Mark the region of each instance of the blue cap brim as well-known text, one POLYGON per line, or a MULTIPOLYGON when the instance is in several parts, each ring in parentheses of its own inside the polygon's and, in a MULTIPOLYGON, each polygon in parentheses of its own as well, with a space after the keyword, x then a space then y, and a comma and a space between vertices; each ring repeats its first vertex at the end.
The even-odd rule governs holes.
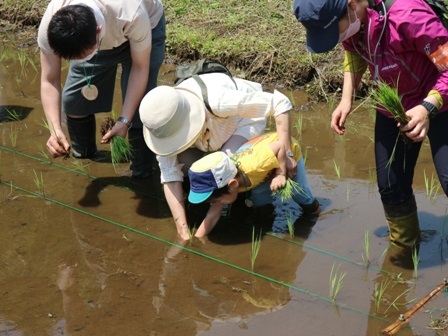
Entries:
POLYGON ((205 201, 210 197, 213 192, 213 191, 206 192, 200 193, 195 192, 191 190, 190 190, 188 198, 189 202, 193 204, 197 204, 201 203, 205 201))
POLYGON ((327 52, 333 49, 337 44, 339 40, 339 28, 338 21, 336 21, 327 29, 321 29, 317 30, 307 29, 307 35, 306 33, 307 43, 307 50, 312 53, 322 53, 327 52))

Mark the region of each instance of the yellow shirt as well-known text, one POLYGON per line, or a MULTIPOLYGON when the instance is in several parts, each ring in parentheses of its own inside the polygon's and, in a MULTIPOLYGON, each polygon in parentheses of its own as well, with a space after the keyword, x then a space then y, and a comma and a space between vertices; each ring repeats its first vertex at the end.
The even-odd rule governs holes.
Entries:
MULTIPOLYGON (((259 185, 271 177, 275 170, 275 169, 279 168, 279 163, 277 158, 272 150, 268 145, 278 140, 278 136, 277 133, 265 133, 245 143, 237 150, 232 159, 235 161, 239 170, 246 174, 251 183, 251 187, 240 187, 238 192, 243 192, 251 189, 259 185)), ((294 160, 299 161, 301 157, 301 150, 299 144, 292 138, 291 149, 294 154, 294 160)))

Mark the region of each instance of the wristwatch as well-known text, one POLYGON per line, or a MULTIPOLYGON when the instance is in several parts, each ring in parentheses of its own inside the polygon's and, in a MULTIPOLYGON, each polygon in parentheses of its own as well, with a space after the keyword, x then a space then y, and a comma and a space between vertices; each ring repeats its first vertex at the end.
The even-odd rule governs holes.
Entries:
POLYGON ((123 123, 128 127, 129 130, 132 126, 132 122, 127 119, 128 118, 122 117, 121 116, 116 120, 123 123))
POLYGON ((290 150, 289 149, 286 153, 286 156, 293 158, 294 157, 294 153, 290 150))
POLYGON ((433 118, 438 114, 438 110, 436 106, 431 103, 426 101, 422 101, 421 105, 425 107, 427 109, 429 118, 433 118))

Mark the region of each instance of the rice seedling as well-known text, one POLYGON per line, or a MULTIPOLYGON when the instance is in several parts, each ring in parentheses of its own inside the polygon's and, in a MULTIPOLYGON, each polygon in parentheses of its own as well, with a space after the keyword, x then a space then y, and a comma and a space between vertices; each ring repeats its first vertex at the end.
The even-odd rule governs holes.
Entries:
POLYGON ((424 170, 424 178, 426 193, 426 197, 430 200, 434 200, 437 196, 439 192, 440 188, 440 185, 434 175, 434 173, 431 174, 431 179, 428 178, 426 174, 426 170, 424 170))
POLYGON ((350 202, 350 196, 351 190, 349 185, 347 183, 346 192, 346 201, 348 205, 350 202))
POLYGON ((14 147, 15 148, 17 144, 18 134, 18 129, 17 125, 11 124, 10 133, 10 139, 12 147, 14 147))
POLYGON ((10 109, 6 108, 7 116, 7 118, 11 121, 20 121, 21 119, 21 117, 17 111, 13 109, 10 109))
POLYGON ((289 235, 291 239, 294 238, 295 232, 294 222, 291 217, 291 215, 290 213, 287 217, 287 225, 289 233, 289 235))
POLYGON ((197 230, 196 225, 195 225, 191 227, 187 225, 187 227, 189 238, 190 243, 192 243, 193 239, 194 236, 197 230))
POLYGON ((38 153, 47 163, 52 164, 52 160, 51 162, 47 149, 46 151, 41 143, 34 142, 38 148, 38 153))
POLYGON ((112 138, 110 143, 112 164, 114 165, 117 163, 124 162, 128 162, 130 158, 132 151, 132 150, 131 146, 128 140, 122 137, 117 135, 112 138))
POLYGON ((33 180, 38 191, 41 195, 44 195, 44 184, 43 175, 41 171, 39 175, 33 168, 34 175, 33 180))
POLYGON ((418 266, 419 262, 418 249, 419 248, 415 247, 412 249, 412 253, 413 271, 413 276, 416 280, 418 277, 418 266))
POLYGON ((88 176, 89 177, 91 177, 86 168, 89 166, 90 166, 91 163, 84 163, 82 160, 76 159, 73 160, 73 165, 76 170, 88 176))
MULTIPOLYGON (((116 135, 110 140, 111 154, 111 158, 114 168, 116 164, 122 162, 128 162, 130 158, 132 153, 132 149, 129 141, 121 136, 116 135)), ((101 134, 104 136, 108 131, 112 129, 115 124, 115 120, 111 117, 107 117, 102 123, 100 129, 101 127, 101 134)), ((111 114, 114 115, 114 112, 111 114)))
POLYGON ((329 282, 330 285, 329 290, 329 295, 330 299, 334 302, 335 301, 338 294, 343 286, 343 281, 345 277, 347 274, 347 272, 341 272, 340 274, 339 269, 340 265, 339 264, 335 270, 335 268, 334 262, 333 264, 330 275, 329 282))
POLYGON ((406 305, 410 303, 415 300, 415 298, 407 302, 401 303, 399 305, 398 301, 400 298, 404 296, 411 291, 411 288, 408 288, 408 289, 404 291, 395 298, 389 305, 384 312, 385 315, 391 307, 394 307, 397 311, 399 310, 398 305, 403 306, 401 305, 406 305))
POLYGON ((380 306, 380 305, 384 300, 384 294, 387 288, 388 288, 392 281, 393 280, 389 278, 385 278, 387 279, 381 281, 379 284, 375 282, 374 295, 374 300, 375 310, 377 314, 380 306))
POLYGON ((257 258, 259 251, 261 247, 261 229, 260 232, 256 237, 255 230, 255 226, 253 226, 252 236, 251 249, 250 255, 251 267, 252 272, 254 269, 255 262, 257 258))
POLYGON ((333 158, 334 169, 337 176, 339 178, 341 177, 340 170, 340 166, 337 165, 335 158, 333 158))
POLYGON ((290 178, 286 178, 286 183, 284 187, 277 190, 272 193, 275 196, 279 196, 282 203, 283 202, 287 202, 291 200, 294 194, 298 193, 304 195, 305 193, 304 189, 296 182, 290 178))
POLYGON ((377 87, 372 92, 370 98, 374 106, 379 106, 387 111, 392 114, 395 120, 400 123, 401 126, 404 126, 408 123, 409 119, 405 112, 406 112, 401 102, 401 98, 398 93, 398 89, 394 88, 383 82, 379 82, 377 87))
POLYGON ((371 265, 370 264, 370 231, 368 230, 365 231, 364 240, 364 254, 363 258, 366 263, 367 266, 371 265))
POLYGON ((302 132, 303 124, 303 115, 302 113, 298 113, 294 123, 293 127, 296 131, 299 142, 300 141, 302 132))

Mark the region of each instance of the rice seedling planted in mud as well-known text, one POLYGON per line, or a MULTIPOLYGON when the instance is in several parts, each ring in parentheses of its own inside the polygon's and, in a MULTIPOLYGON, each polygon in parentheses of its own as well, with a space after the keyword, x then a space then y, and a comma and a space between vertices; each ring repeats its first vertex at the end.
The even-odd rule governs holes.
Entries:
POLYGON ((91 164, 89 163, 84 164, 82 160, 74 159, 73 162, 73 166, 74 166, 76 170, 81 171, 79 172, 83 173, 89 177, 91 177, 89 173, 88 173, 86 168, 91 164))
POLYGON ((415 247, 412 249, 412 253, 413 271, 413 275, 416 280, 418 277, 418 266, 419 262, 418 249, 419 248, 415 247))
POLYGON ((388 288, 392 281, 393 280, 389 278, 385 278, 387 279, 381 281, 379 284, 375 283, 374 294, 374 298, 375 310, 377 314, 381 303, 384 301, 384 295, 387 288, 388 288))
POLYGON ((293 221, 291 217, 291 215, 290 213, 287 217, 287 225, 289 233, 289 235, 291 239, 294 238, 295 232, 294 222, 293 221))
POLYGON ((344 279, 347 274, 347 272, 343 272, 339 273, 339 269, 340 265, 339 264, 335 270, 335 268, 334 262, 330 273, 329 284, 330 284, 329 291, 329 295, 330 299, 334 302, 343 285, 343 283, 344 279))
POLYGON ((292 199, 292 198, 295 193, 304 194, 305 192, 303 188, 296 182, 293 180, 287 177, 285 187, 278 189, 279 190, 273 192, 274 197, 275 196, 279 196, 282 203, 283 202, 287 202, 292 199))
POLYGON ((339 178, 341 177, 340 170, 340 166, 338 166, 335 159, 333 158, 334 169, 337 176, 339 178))
POLYGON ((365 231, 364 240, 364 257, 363 255, 364 261, 365 261, 367 266, 370 265, 370 231, 368 230, 365 231))
POLYGON ((44 184, 43 175, 41 171, 39 175, 33 168, 34 175, 33 180, 38 191, 41 195, 44 195, 44 184))
POLYGON ((255 262, 258 255, 259 251, 261 247, 261 231, 256 237, 255 230, 255 226, 254 225, 252 233, 251 252, 250 251, 251 268, 252 272, 254 269, 255 262))
POLYGON ((19 114, 16 110, 12 109, 10 109, 6 108, 7 114, 7 118, 11 121, 20 121, 21 119, 21 118, 19 114))
POLYGON ((440 186, 437 179, 435 177, 433 173, 432 172, 431 179, 428 178, 426 174, 426 170, 424 170, 424 178, 426 193, 427 198, 431 200, 434 200, 437 196, 439 192, 440 186))

